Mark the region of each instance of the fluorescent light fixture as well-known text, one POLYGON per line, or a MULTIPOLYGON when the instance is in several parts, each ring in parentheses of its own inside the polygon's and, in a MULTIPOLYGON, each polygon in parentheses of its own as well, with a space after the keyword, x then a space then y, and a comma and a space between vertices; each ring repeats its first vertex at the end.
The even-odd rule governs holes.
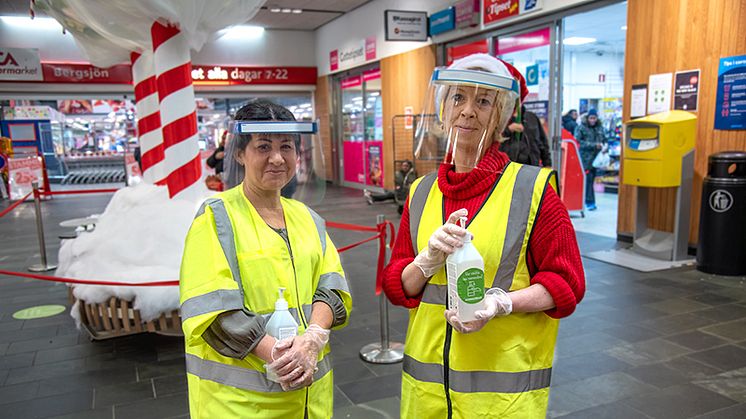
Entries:
POLYGON ((234 26, 221 31, 220 39, 239 40, 253 39, 257 39, 262 37, 264 33, 264 28, 259 26, 245 25, 237 25, 239 26, 234 26))
POLYGON ((596 42, 597 40, 596 38, 584 37, 571 37, 563 39, 563 43, 565 45, 569 45, 574 46, 587 44, 596 42))
POLYGON ((291 13, 292 11, 292 9, 288 8, 284 8, 280 11, 283 13, 291 13))
POLYGON ((268 10, 270 10, 270 12, 275 13, 280 13, 281 11, 282 10, 278 7, 272 7, 268 10))
POLYGON ((0 18, 5 25, 21 27, 25 29, 57 30, 61 31, 63 28, 55 19, 46 17, 37 17, 33 19, 27 16, 0 16, 0 18))
POLYGON ((627 29, 627 25, 622 25, 620 29, 623 31, 626 31, 627 29))
POLYGON ((303 10, 301 9, 293 9, 292 12, 294 14, 299 14, 303 12, 303 10))

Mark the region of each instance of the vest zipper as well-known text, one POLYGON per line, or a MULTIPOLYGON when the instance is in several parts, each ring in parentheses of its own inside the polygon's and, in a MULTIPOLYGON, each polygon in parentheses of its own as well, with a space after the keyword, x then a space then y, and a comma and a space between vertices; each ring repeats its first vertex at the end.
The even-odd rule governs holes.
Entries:
POLYGON ((304 419, 308 419, 309 417, 308 404, 308 400, 309 392, 308 387, 306 387, 305 396, 304 415, 304 419))
POLYGON ((290 255, 291 263, 293 270, 294 279, 296 294, 296 300, 298 311, 298 315, 305 330, 307 327, 307 322, 304 315, 303 308, 300 301, 299 294, 299 289, 298 285, 296 268, 294 262, 294 258, 291 246, 289 240, 289 236, 287 232, 283 235, 282 233, 281 235, 284 240, 290 255))
POLYGON ((444 388, 447 406, 447 418, 450 419, 452 418, 452 404, 449 391, 449 363, 450 365, 449 357, 451 340, 453 328, 450 324, 446 322, 446 333, 444 345, 443 357, 444 379, 444 388))

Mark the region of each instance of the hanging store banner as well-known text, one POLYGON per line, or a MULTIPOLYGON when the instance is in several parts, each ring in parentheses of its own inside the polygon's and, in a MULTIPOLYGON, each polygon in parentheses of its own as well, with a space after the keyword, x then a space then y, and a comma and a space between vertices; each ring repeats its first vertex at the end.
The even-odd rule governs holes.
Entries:
POLYGON ((131 66, 128 64, 121 64, 106 68, 97 67, 89 64, 51 63, 45 62, 42 67, 44 77, 43 81, 47 83, 75 83, 98 84, 132 84, 131 66))
POLYGON ((281 85, 285 84, 300 85, 315 85, 317 80, 317 72, 316 67, 251 67, 229 66, 213 66, 193 65, 191 74, 194 85, 281 85))
POLYGON ((715 118, 715 129, 722 130, 746 130, 746 55, 721 58, 719 66, 715 118))
POLYGON ((480 9, 480 0, 461 0, 454 5, 455 13, 455 27, 458 29, 477 26, 479 25, 480 9))
POLYGON ((428 23, 427 12, 409 11, 385 10, 385 41, 427 41, 428 37, 428 23))
POLYGON ((501 55, 530 49, 548 45, 550 44, 550 30, 549 27, 535 31, 516 35, 498 37, 497 48, 497 55, 501 55))
POLYGON ((37 49, 5 48, 3 46, 0 50, 0 81, 42 81, 43 77, 39 55, 37 49))
POLYGON ((511 17, 528 13, 534 12, 542 8, 542 0, 484 0, 483 5, 483 22, 485 26, 511 17))
POLYGON ((489 51, 488 41, 484 39, 465 44, 448 47, 446 51, 447 65, 450 65, 454 61, 472 54, 479 53, 488 53, 489 51))
POLYGON ((449 8, 436 12, 429 17, 429 32, 431 36, 433 36, 447 32, 455 29, 455 8, 450 6, 449 8))
POLYGON ((339 66, 338 55, 338 50, 334 49, 336 50, 331 51, 330 54, 330 71, 334 71, 338 70, 339 66))
POLYGON ((367 61, 376 60, 376 36, 366 37, 365 44, 365 60, 367 61))
POLYGON ((673 108, 676 110, 682 110, 694 112, 698 110, 698 93, 699 89, 700 69, 676 72, 674 78, 674 103, 673 108))
POLYGON ((44 189, 43 165, 42 167, 41 157, 28 157, 24 158, 12 158, 8 159, 8 174, 11 200, 17 200, 22 198, 28 193, 33 191, 32 182, 39 182, 39 187, 44 189))

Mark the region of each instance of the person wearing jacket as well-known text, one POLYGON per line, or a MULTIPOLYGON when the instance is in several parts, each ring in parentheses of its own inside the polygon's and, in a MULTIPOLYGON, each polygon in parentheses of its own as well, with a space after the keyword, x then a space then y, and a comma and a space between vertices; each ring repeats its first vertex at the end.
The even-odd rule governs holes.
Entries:
MULTIPOLYGON (((585 287, 583 268, 573 228, 566 210, 554 189, 553 171, 511 162, 506 154, 500 151, 498 141, 518 96, 518 87, 508 93, 500 88, 478 85, 472 81, 461 86, 440 86, 445 93, 445 105, 440 105, 445 133, 459 132, 458 141, 448 140, 453 145, 437 172, 419 178, 412 186, 401 220, 391 260, 384 270, 383 288, 391 303, 410 308, 403 366, 401 408, 401 418, 544 418, 546 414, 552 363, 559 319, 571 314, 584 295, 585 287), (448 309, 446 257, 462 246, 467 230, 455 223, 464 216, 472 241, 484 260, 484 309, 476 312, 477 320, 464 323, 459 320, 456 311, 448 309), (509 101, 495 100, 507 93, 509 101), (474 158, 475 167, 466 162, 474 158)), ((512 79, 507 66, 488 54, 475 54, 454 62, 448 69, 470 70, 481 80, 500 78, 491 86, 510 86, 502 81, 512 79)))
POLYGON ((409 189, 411 185, 417 177, 412 161, 405 160, 400 163, 400 168, 395 174, 395 190, 381 193, 377 193, 364 189, 364 196, 368 204, 371 205, 375 202, 380 202, 390 200, 397 202, 399 215, 403 212, 403 207, 408 195, 409 189))
POLYGON ((224 131, 220 140, 219 147, 207 158, 206 164, 211 168, 215 169, 215 174, 219 175, 223 172, 224 168, 224 164, 225 150, 226 139, 228 132, 224 131))
POLYGON ((580 152, 582 163, 586 173, 585 198, 585 202, 586 208, 590 211, 596 210, 595 195, 593 187, 596 175, 596 168, 593 167, 593 162, 596 156, 607 142, 607 137, 606 132, 600 120, 596 109, 590 109, 587 114, 581 118, 581 122, 575 129, 574 135, 579 144, 580 152))
POLYGON ((244 171, 242 183, 207 200, 198 211, 186 239, 180 274, 180 294, 182 325, 185 337, 190 413, 192 418, 329 418, 333 411, 333 382, 328 343, 330 330, 344 327, 349 320, 351 297, 337 251, 325 229, 325 220, 301 202, 281 197, 280 191, 295 173, 300 138, 289 125, 276 121, 295 121, 288 109, 267 101, 259 100, 247 104, 236 113, 226 155, 237 161, 244 171), (298 336, 279 340, 267 334, 265 325, 273 311, 280 287, 285 288, 284 296, 298 325, 298 336), (275 128, 271 134, 260 131, 269 124, 256 121, 271 121, 274 127, 287 127, 287 133, 275 128), (269 368, 279 376, 279 383, 269 381, 265 374, 269 368))
POLYGON ((577 125, 578 112, 574 109, 570 109, 566 114, 562 116, 562 125, 564 129, 568 131, 572 135, 574 135, 577 125))
MULTIPOLYGON (((535 166, 552 167, 552 162, 548 139, 540 120, 536 114, 527 110, 525 106, 521 106, 521 120, 516 119, 517 113, 512 116, 503 134, 505 139, 500 146, 500 150, 506 153, 511 161, 535 166)), ((510 64, 511 75, 520 83, 521 102, 524 101, 529 92, 523 75, 514 67, 510 64)))

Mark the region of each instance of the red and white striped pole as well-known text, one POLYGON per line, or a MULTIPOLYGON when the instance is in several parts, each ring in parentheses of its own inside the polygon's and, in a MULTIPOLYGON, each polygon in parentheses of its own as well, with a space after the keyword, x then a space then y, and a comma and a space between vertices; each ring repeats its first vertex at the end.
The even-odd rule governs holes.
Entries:
POLYGON ((160 113, 165 159, 166 180, 171 198, 178 196, 189 199, 198 197, 198 183, 201 177, 201 161, 199 153, 195 99, 191 76, 191 60, 189 48, 185 37, 176 26, 167 26, 155 21, 151 28, 157 89, 160 105, 160 113))
POLYGON ((137 126, 140 145, 141 163, 144 181, 153 184, 165 185, 166 181, 163 140, 161 132, 161 124, 154 66, 152 52, 146 51, 142 53, 131 52, 132 72, 135 94, 136 107, 138 118, 137 126))

